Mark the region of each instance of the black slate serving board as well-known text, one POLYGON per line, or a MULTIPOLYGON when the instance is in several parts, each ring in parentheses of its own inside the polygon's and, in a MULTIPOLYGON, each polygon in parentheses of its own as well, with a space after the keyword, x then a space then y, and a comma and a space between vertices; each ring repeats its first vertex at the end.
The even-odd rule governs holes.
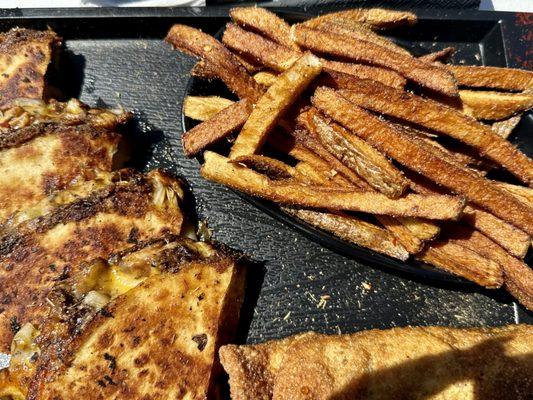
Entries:
MULTIPOLYGON (((165 168, 187 179, 193 194, 199 218, 205 220, 214 233, 214 238, 248 254, 255 262, 250 269, 248 297, 245 304, 239 341, 253 343, 309 330, 327 333, 346 333, 367 329, 411 325, 490 326, 533 321, 533 317, 502 291, 488 291, 472 285, 433 282, 344 256, 319 245, 245 201, 231 190, 203 180, 200 176, 198 162, 183 156, 180 140, 182 132, 182 103, 193 60, 171 49, 162 39, 173 23, 186 23, 214 34, 228 21, 226 8, 159 8, 155 9, 60 9, 0 10, 0 29, 5 30, 17 25, 36 28, 51 27, 65 39, 65 47, 51 81, 65 92, 65 96, 76 96, 91 105, 121 106, 135 113, 134 133, 137 149, 133 164, 141 169, 165 168), (329 296, 328 300, 319 307, 321 296, 329 296)), ((525 35, 531 28, 532 15, 469 11, 418 10, 425 33, 417 30, 405 40, 423 40, 421 51, 443 48, 450 42, 462 47, 456 58, 470 63, 490 63, 496 57, 511 66, 532 68, 526 51, 530 46, 525 35)), ((278 9, 290 18, 303 18, 305 14, 315 14, 317 9, 278 9)))

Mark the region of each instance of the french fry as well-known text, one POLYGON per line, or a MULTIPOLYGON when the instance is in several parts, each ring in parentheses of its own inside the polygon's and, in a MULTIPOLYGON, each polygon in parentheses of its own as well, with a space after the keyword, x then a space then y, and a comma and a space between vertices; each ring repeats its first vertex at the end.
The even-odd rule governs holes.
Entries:
POLYGON ((226 46, 239 54, 243 55, 275 71, 282 72, 289 68, 301 57, 302 53, 278 44, 259 35, 245 30, 236 25, 231 23, 227 25, 223 35, 222 41, 226 46))
POLYGON ((351 216, 341 215, 318 211, 302 209, 297 209, 284 207, 284 211, 312 225, 329 232, 342 239, 360 246, 368 248, 375 251, 403 261, 408 260, 409 254, 403 246, 399 244, 393 235, 385 230, 374 225, 351 216))
POLYGON ((182 51, 202 59, 209 65, 208 69, 215 72, 220 79, 225 82, 229 89, 241 98, 248 98, 254 101, 261 95, 262 90, 232 53, 219 42, 211 36, 204 33, 199 30, 185 25, 175 24, 171 28, 165 40, 174 46, 174 48, 182 51))
POLYGON ((427 99, 368 80, 361 80, 349 90, 343 90, 339 93, 351 102, 361 107, 418 124, 456 139, 478 150, 481 154, 505 168, 527 184, 533 183, 533 161, 506 140, 497 135, 488 127, 465 115, 460 112, 435 101, 427 99))
POLYGON ((228 107, 234 103, 232 100, 227 99, 217 96, 187 96, 184 101, 183 110, 185 115, 190 118, 195 120, 202 121, 209 119, 219 112, 228 107))
POLYGON ((248 99, 243 99, 221 110, 209 119, 204 121, 187 132, 182 137, 182 141, 185 153, 188 157, 192 157, 202 151, 209 146, 221 140, 237 130, 244 125, 252 111, 253 105, 248 99))
POLYGON ((302 122, 306 127, 321 143, 327 150, 344 164, 355 172, 367 182, 373 188, 389 197, 394 198, 401 196, 409 184, 400 171, 390 163, 390 161, 379 152, 363 140, 351 134, 339 125, 332 123, 328 123, 324 118, 320 116, 316 109, 312 109, 307 112, 300 115, 298 120, 302 122))
POLYGON ((495 215, 525 231, 529 234, 533 234, 533 214, 532 210, 509 194, 500 189, 490 181, 436 156, 396 129, 360 108, 333 90, 326 88, 318 88, 312 99, 313 105, 330 117, 389 156, 408 168, 413 170, 446 187, 455 193, 466 196, 468 200, 490 211, 495 215))
POLYGON ((496 262, 488 258, 482 256, 476 252, 452 241, 448 240, 431 243, 426 249, 416 256, 417 259, 467 279, 487 288, 500 288, 503 282, 502 271, 501 266, 496 262))
POLYGON ((524 306, 530 311, 533 311, 533 269, 524 263, 513 258, 509 262, 503 265, 504 275, 504 282, 506 290, 512 295, 524 306))
POLYGON ((230 158, 235 158, 244 155, 254 154, 261 147, 270 131, 276 124, 278 120, 292 103, 295 101, 300 94, 321 71, 321 66, 320 61, 316 57, 309 53, 305 53, 291 68, 279 76, 276 81, 258 101, 248 119, 244 125, 231 150, 230 158))
POLYGON ((531 207, 533 207, 533 190, 532 188, 516 185, 503 182, 494 181, 496 185, 512 194, 519 199, 527 204, 531 207))
POLYGON ((375 43, 396 52, 408 55, 411 54, 405 49, 386 38, 377 34, 363 24, 340 19, 335 21, 331 20, 316 19, 301 23, 306 27, 314 29, 333 33, 345 36, 350 39, 359 40, 375 43))
POLYGON ((275 81, 276 80, 278 75, 274 73, 265 71, 260 71, 253 76, 254 80, 260 84, 266 87, 268 87, 272 85, 275 81))
POLYGON ((338 21, 358 23, 358 24, 363 23, 375 29, 387 29, 399 26, 414 25, 417 21, 416 15, 412 13, 403 11, 397 11, 378 8, 363 9, 355 9, 326 14, 309 20, 306 22, 311 26, 315 25, 318 21, 338 21))
POLYGON ((406 79, 396 72, 389 69, 378 67, 361 64, 350 63, 335 61, 324 60, 323 63, 325 73, 336 72, 340 72, 361 79, 369 79, 377 81, 389 86, 400 89, 404 88, 406 84, 406 79))
POLYGON ((447 67, 454 75, 457 81, 460 86, 484 88, 489 88, 519 91, 533 89, 533 72, 525 70, 508 68, 494 67, 466 66, 460 65, 447 65, 447 67))
POLYGON ((425 87, 449 96, 457 96, 457 88, 453 77, 445 68, 421 61, 411 56, 399 53, 393 52, 386 48, 370 42, 349 40, 342 36, 327 32, 311 29, 301 25, 291 27, 291 32, 296 43, 309 50, 357 61, 391 69, 411 80, 425 87))
POLYGON ((519 123, 521 119, 521 115, 517 115, 512 117, 505 120, 495 122, 491 125, 491 129, 497 134, 503 138, 507 139, 510 136, 514 129, 519 123))
POLYGON ((298 46, 290 40, 290 26, 282 19, 273 13, 264 8, 254 7, 237 7, 230 10, 230 16, 234 22, 243 27, 252 30, 261 34, 277 43, 297 51, 299 50, 298 46))
POLYGON ((295 169, 281 161, 269 157, 258 155, 244 155, 231 161, 245 166, 267 176, 271 179, 278 180, 292 178, 295 174, 295 169))
POLYGON ((508 93, 488 91, 459 90, 460 98, 463 104, 463 112, 477 119, 486 120, 499 120, 508 118, 520 112, 526 111, 533 107, 533 93, 508 93))
POLYGON ((427 62, 443 62, 445 61, 452 56, 455 52, 455 48, 451 47, 446 47, 444 49, 427 54, 423 56, 418 57, 419 59, 424 61, 427 62))
POLYGON ((457 197, 436 195, 432 196, 408 195, 399 199, 392 200, 381 194, 306 185, 281 181, 273 181, 264 176, 244 167, 234 164, 228 158, 206 150, 204 154, 205 161, 201 169, 202 176, 207 179, 234 188, 250 195, 261 197, 285 205, 294 205, 304 207, 365 212, 375 214, 415 217, 441 220, 458 219, 464 207, 464 201, 457 197))

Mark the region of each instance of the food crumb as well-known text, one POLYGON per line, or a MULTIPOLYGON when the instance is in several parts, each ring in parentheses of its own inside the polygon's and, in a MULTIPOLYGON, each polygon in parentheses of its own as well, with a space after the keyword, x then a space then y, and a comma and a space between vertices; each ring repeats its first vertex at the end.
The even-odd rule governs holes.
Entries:
POLYGON ((317 308, 325 309, 326 305, 327 305, 327 301, 331 299, 332 298, 328 295, 322 295, 321 294, 320 299, 317 305, 317 308))
POLYGON ((372 287, 370 283, 366 282, 363 282, 362 285, 363 289, 367 291, 370 291, 372 287))
POLYGON ((286 321, 290 318, 291 312, 290 310, 284 317, 283 320, 286 321))

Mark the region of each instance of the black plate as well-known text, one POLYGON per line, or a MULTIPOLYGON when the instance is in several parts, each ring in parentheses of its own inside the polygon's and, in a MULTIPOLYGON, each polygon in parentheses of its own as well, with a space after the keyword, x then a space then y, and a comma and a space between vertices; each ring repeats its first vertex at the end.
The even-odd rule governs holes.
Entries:
MULTIPOLYGON (((182 125, 181 112, 193 59, 173 50, 162 40, 173 23, 184 23, 214 34, 228 21, 227 8, 143 8, 85 9, 30 9, 0 10, 0 29, 5 30, 17 25, 40 29, 50 26, 64 38, 65 48, 51 78, 68 96, 74 96, 91 105, 106 104, 112 107, 121 105, 135 114, 133 133, 138 143, 133 165, 144 170, 161 167, 187 179, 193 192, 198 216, 209 223, 216 239, 248 254, 259 265, 250 269, 249 286, 238 340, 252 343, 310 330, 326 333, 351 332, 367 329, 411 325, 496 326, 521 322, 532 322, 532 318, 503 291, 488 291, 474 285, 466 286, 452 282, 434 282, 428 286, 428 279, 380 265, 377 258, 366 254, 375 262, 370 266, 367 258, 345 256, 319 245, 240 198, 236 193, 200 177, 198 161, 185 158, 181 145, 182 125), (319 297, 326 294, 331 297, 324 308, 317 308, 319 297)), ((521 24, 523 14, 466 11, 416 10, 423 20, 425 48, 432 48, 430 30, 433 25, 447 41, 462 43, 466 48, 479 49, 485 60, 506 59, 514 66, 521 66, 529 45, 517 39, 528 34, 528 26, 521 24), (492 29, 492 36, 503 34, 506 53, 487 51, 492 29), (469 34, 479 41, 468 41, 469 34)), ((278 11, 291 18, 301 18, 301 9, 284 9, 278 11)), ((318 11, 325 12, 329 8, 322 5, 318 11)), ((466 61, 476 62, 473 56, 466 61)))
MULTIPOLYGON (((508 66, 505 56, 503 33, 499 22, 471 21, 438 21, 421 18, 416 26, 405 29, 401 28, 394 30, 389 37, 417 56, 450 46, 456 48, 457 52, 452 58, 452 63, 462 63, 476 65, 508 66)), ((306 223, 285 213, 274 203, 236 191, 239 196, 265 212, 323 246, 347 256, 357 258, 373 265, 384 266, 388 268, 417 276, 432 282, 443 282, 464 285, 474 285, 474 283, 410 258, 406 263, 346 241, 306 223)), ((187 95, 204 96, 219 96, 236 99, 221 82, 211 82, 191 76, 185 91, 187 95)), ((522 151, 531 156, 533 152, 533 143, 530 133, 533 129, 533 114, 527 113, 510 138, 522 151)), ((305 14, 279 12, 279 14, 291 23, 307 19, 305 14)), ((197 125, 197 122, 182 115, 182 121, 184 132, 197 125)), ((214 36, 220 40, 225 28, 223 27, 214 36)), ((497 171, 500 179, 514 179, 497 171)))

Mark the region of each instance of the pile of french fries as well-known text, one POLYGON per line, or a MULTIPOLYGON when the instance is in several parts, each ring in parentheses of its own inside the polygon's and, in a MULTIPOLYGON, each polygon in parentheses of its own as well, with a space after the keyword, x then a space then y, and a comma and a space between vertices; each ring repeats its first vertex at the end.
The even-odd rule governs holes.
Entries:
POLYGON ((166 39, 177 49, 199 58, 191 74, 207 79, 221 79, 239 100, 216 97, 186 97, 184 115, 201 122, 182 136, 184 149, 189 157, 203 154, 202 176, 207 179, 279 204, 286 213, 350 242, 404 261, 412 257, 490 288, 504 287, 528 309, 533 309, 533 272, 523 260, 530 246, 533 225, 533 161, 506 140, 523 113, 533 106, 533 72, 515 69, 448 65, 443 62, 455 51, 450 48, 418 58, 377 32, 384 29, 417 23, 415 14, 378 9, 349 10, 325 15, 291 26, 270 11, 260 8, 234 8, 230 13, 233 22, 227 25, 221 42, 192 27, 174 24, 166 39), (506 169, 521 185, 490 180, 485 174, 496 168, 506 169), (229 155, 207 150, 223 141, 231 143, 229 155))

